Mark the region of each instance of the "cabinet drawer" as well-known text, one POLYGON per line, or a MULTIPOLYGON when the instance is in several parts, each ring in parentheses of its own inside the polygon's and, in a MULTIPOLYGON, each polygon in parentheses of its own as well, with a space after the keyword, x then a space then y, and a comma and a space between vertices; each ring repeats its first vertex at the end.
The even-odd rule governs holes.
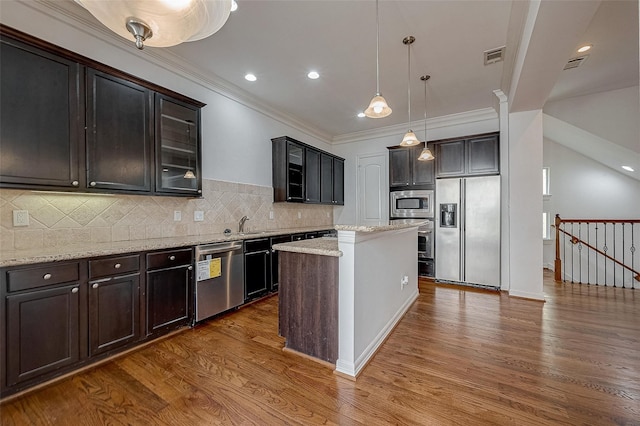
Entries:
POLYGON ((247 252, 266 251, 270 250, 270 245, 269 238, 263 238, 265 239, 245 240, 244 244, 244 251, 247 252))
POLYGON ((170 250, 166 251, 150 253, 147 254, 147 270, 155 269, 159 269, 182 265, 189 265, 192 261, 192 251, 191 247, 186 249, 170 250))
POLYGON ((7 270, 7 291, 12 292, 62 283, 75 281, 79 281, 79 263, 75 262, 74 263, 56 264, 50 264, 32 268, 13 270, 7 270))
POLYGON ((139 271, 140 259, 140 255, 129 255, 89 261, 89 278, 92 279, 108 276, 125 274, 126 273, 139 271))

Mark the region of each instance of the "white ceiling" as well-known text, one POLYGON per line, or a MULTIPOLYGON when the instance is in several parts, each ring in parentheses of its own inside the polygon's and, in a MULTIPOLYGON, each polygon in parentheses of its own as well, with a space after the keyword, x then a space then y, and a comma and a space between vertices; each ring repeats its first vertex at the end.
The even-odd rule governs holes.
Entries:
MULTIPOLYGON (((239 6, 219 32, 206 39, 163 49, 165 53, 244 98, 255 99, 299 120, 329 138, 407 122, 407 47, 401 42, 405 36, 413 35, 411 77, 412 120, 422 120, 424 113, 424 85, 418 77, 425 74, 432 75, 428 85, 428 114, 430 118, 495 106, 496 102, 493 90, 502 88, 508 94, 514 60, 527 21, 516 16, 528 7, 528 2, 503 0, 380 0, 380 90, 393 109, 393 115, 383 119, 356 118, 356 114, 366 108, 376 89, 376 47, 375 0, 238 0, 239 6), (507 45, 505 62, 484 66, 483 51, 507 45), (321 74, 319 80, 310 80, 305 76, 312 69, 321 74), (250 71, 259 79, 252 83, 243 78, 250 71)), ((548 46, 550 57, 569 59, 576 56, 575 49, 584 42, 594 44, 589 59, 578 69, 561 71, 562 66, 553 65, 550 100, 557 100, 584 94, 638 85, 638 0, 604 0, 600 5, 583 34, 571 34, 578 26, 572 24, 572 3, 578 7, 580 2, 565 2, 553 11, 552 25, 537 25, 533 31, 544 31, 545 37, 559 40, 548 46)), ((77 4, 67 1, 66 7, 93 18, 77 4)), ((544 52, 533 57, 540 64, 545 58, 544 52)), ((543 0, 547 4, 561 0, 543 0)))

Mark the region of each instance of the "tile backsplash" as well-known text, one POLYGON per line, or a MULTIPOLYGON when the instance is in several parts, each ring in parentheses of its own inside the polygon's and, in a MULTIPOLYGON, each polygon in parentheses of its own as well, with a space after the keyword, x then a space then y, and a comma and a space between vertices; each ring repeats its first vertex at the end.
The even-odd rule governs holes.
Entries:
POLYGON ((245 215, 249 217, 244 230, 266 230, 333 225, 333 206, 327 206, 290 203, 273 203, 273 189, 269 187, 203 179, 203 197, 198 199, 134 195, 81 194, 5 189, 0 189, 0 249, 7 250, 63 246, 76 243, 121 241, 168 237, 221 233, 227 228, 237 233, 239 219, 245 215), (27 210, 29 214, 29 226, 13 227, 13 210, 27 210), (194 211, 203 211, 204 221, 194 221, 194 211), (174 211, 180 211, 181 221, 174 221, 174 211), (269 219, 271 211, 275 219, 269 219))

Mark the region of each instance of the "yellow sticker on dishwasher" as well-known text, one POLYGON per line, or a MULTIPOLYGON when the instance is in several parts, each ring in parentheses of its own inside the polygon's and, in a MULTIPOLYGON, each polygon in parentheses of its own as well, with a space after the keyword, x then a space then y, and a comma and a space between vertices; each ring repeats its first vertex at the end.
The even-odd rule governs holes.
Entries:
POLYGON ((211 259, 209 266, 209 277, 211 278, 215 278, 221 276, 221 258, 214 258, 216 259, 211 259))

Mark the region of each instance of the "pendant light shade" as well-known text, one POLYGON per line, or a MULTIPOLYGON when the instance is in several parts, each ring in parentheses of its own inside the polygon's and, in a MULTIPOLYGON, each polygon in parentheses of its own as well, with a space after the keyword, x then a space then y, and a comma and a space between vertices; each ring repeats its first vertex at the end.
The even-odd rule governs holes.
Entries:
POLYGON ((187 170, 184 175, 183 178, 188 179, 196 179, 196 177, 192 170, 187 170))
POLYGON ((365 116, 371 118, 383 118, 388 116, 392 113, 392 109, 391 109, 382 95, 381 96, 379 85, 379 25, 378 0, 376 0, 376 94, 371 101, 369 107, 364 112, 365 116))
POLYGON ((427 82, 430 78, 430 75, 425 75, 420 78, 425 83, 424 96, 425 103, 424 116, 424 130, 425 146, 417 160, 421 161, 429 161, 434 159, 434 156, 428 147, 427 130, 427 82))
POLYGON ((103 24, 118 35, 128 39, 133 38, 138 48, 143 49, 144 45, 155 47, 167 47, 190 41, 195 41, 208 37, 218 31, 226 22, 230 14, 232 4, 232 0, 81 0, 74 0, 86 9, 103 24))
MULTIPOLYGON (((410 76, 411 62, 411 45, 416 39, 412 36, 408 36, 403 39, 403 43, 407 45, 408 51, 408 82, 407 86, 408 90, 408 109, 409 129, 411 126, 411 99, 410 84, 411 80, 410 76)), ((410 129, 404 136, 399 146, 410 146, 418 144, 419 142, 414 132, 410 129)))

